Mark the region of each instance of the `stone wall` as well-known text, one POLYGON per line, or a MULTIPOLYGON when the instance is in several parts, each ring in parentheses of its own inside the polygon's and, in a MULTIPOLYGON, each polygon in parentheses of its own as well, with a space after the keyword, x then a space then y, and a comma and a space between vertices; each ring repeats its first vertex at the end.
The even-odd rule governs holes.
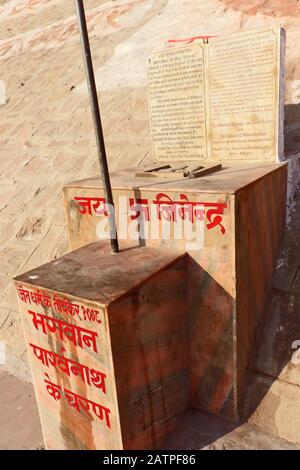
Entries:
MULTIPOLYGON (((1 174, 0 197, 0 252, 1 259, 0 282, 0 340, 6 341, 7 363, 3 366, 20 375, 26 374, 26 353, 14 289, 10 280, 13 276, 59 256, 68 250, 64 225, 63 203, 61 188, 68 181, 90 176, 98 172, 98 162, 86 87, 73 1, 53 0, 0 0, 0 158, 1 174)), ((85 0, 110 168, 115 169, 146 161, 150 156, 150 146, 146 88, 146 61, 151 52, 172 44, 167 41, 202 35, 217 35, 270 24, 280 24, 287 29, 285 154, 295 155, 300 149, 300 64, 299 60, 300 6, 296 0, 205 0, 85 0)))

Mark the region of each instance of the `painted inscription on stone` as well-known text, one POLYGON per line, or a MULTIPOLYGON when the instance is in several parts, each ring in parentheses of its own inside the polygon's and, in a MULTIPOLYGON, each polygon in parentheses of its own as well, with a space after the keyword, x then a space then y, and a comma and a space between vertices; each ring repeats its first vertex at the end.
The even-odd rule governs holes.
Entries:
POLYGON ((205 125, 204 60, 202 45, 196 44, 191 46, 158 53, 149 60, 148 73, 148 88, 150 108, 150 119, 152 131, 152 141, 155 160, 196 160, 206 158, 205 125))
POLYGON ((64 441, 64 448, 92 448, 107 449, 114 446, 117 421, 115 409, 114 380, 111 370, 104 313, 99 306, 59 293, 17 282, 17 293, 22 312, 22 318, 26 333, 29 357, 32 369, 46 445, 48 449, 61 448, 64 441))

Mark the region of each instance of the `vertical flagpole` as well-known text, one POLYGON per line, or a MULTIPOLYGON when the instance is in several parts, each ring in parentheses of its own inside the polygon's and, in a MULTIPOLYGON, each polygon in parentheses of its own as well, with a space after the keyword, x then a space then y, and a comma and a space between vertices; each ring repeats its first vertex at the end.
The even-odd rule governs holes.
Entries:
POLYGON ((105 146, 100 113, 96 87, 92 60, 89 40, 83 0, 75 0, 80 35, 87 82, 89 93, 96 139, 100 166, 108 215, 111 249, 112 253, 118 253, 119 251, 118 240, 117 235, 115 214, 110 180, 107 161, 105 146))

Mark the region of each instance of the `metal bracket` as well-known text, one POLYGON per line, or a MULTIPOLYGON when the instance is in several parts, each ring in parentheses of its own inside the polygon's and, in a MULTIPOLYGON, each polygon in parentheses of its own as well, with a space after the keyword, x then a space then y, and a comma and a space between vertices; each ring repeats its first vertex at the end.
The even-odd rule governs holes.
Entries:
POLYGON ((183 164, 174 166, 174 165, 165 164, 161 165, 142 167, 141 171, 135 172, 135 177, 156 177, 174 179, 181 179, 179 178, 190 179, 197 178, 214 172, 222 169, 222 164, 202 165, 191 165, 183 164))

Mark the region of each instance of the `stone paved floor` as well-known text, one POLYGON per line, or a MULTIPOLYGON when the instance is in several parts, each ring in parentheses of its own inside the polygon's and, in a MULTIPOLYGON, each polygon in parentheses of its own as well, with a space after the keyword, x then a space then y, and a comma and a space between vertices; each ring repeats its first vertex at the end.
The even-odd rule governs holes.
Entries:
POLYGON ((30 384, 5 372, 0 372, 0 400, 1 404, 0 425, 0 450, 25 450, 38 448, 43 442, 37 407, 32 384, 30 384))
POLYGON ((164 449, 181 450, 300 450, 300 446, 289 442, 283 439, 276 438, 266 434, 256 429, 247 423, 245 423, 238 427, 225 419, 202 412, 188 410, 183 417, 175 431, 168 436, 163 446, 164 449))
MULTIPOLYGON (((252 450, 257 449, 300 450, 300 446, 288 442, 283 439, 278 439, 256 430, 246 423, 239 427, 226 420, 204 413, 189 410, 181 419, 175 431, 169 435, 161 448, 173 450, 179 449, 188 450, 252 450)), ((26 450, 43 448, 43 440, 34 393, 33 386, 7 373, 0 372, 0 402, 2 403, 0 419, 0 450, 26 450)))

